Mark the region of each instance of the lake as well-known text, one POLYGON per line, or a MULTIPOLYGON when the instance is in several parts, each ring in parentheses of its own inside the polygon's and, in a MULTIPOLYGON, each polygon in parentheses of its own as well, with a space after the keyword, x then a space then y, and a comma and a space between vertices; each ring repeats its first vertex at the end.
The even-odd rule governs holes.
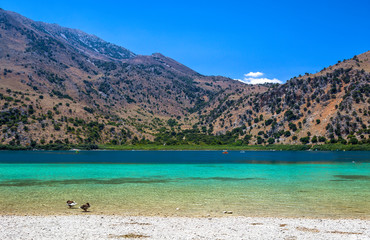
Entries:
POLYGON ((370 218, 370 152, 246 151, 230 151, 228 155, 218 151, 32 151, 0 151, 0 214, 34 215, 55 214, 81 214, 80 209, 67 209, 65 202, 70 199, 82 204, 88 201, 91 205, 91 214, 141 215, 155 216, 224 216, 223 211, 231 211, 237 216, 305 217, 316 218, 370 218))

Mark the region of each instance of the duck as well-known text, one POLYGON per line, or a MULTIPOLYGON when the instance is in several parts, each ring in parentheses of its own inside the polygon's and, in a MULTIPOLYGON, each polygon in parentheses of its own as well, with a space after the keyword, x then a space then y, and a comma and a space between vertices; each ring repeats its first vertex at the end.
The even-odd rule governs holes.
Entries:
POLYGON ((87 203, 79 207, 82 209, 83 209, 86 213, 89 207, 90 209, 90 205, 91 204, 87 203))
POLYGON ((72 200, 68 200, 66 203, 68 204, 66 205, 70 207, 68 208, 71 208, 77 204, 76 202, 72 200))

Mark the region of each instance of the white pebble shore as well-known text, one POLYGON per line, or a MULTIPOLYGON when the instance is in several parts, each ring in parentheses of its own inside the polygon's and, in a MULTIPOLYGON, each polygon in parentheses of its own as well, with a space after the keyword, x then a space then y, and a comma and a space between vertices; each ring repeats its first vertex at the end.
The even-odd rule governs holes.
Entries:
POLYGON ((179 239, 183 240, 190 239, 282 239, 290 240, 299 239, 347 239, 370 239, 370 220, 346 219, 333 220, 329 219, 273 218, 247 217, 198 218, 178 217, 136 217, 97 215, 65 216, 6 216, 0 216, 0 239, 6 240, 15 239, 56 239, 60 240, 65 239, 179 239))

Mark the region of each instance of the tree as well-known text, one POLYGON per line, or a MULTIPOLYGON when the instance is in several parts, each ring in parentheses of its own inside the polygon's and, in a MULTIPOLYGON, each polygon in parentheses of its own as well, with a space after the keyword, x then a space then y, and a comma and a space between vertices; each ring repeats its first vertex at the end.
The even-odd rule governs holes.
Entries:
POLYGON ((354 145, 359 143, 358 142, 358 141, 356 137, 351 137, 349 141, 349 143, 354 145))
POLYGON ((319 136, 318 139, 319 142, 325 142, 326 140, 326 138, 322 136, 319 136))
POLYGON ((289 123, 289 127, 294 133, 297 129, 297 128, 296 124, 292 123, 289 123))
POLYGON ((307 136, 307 137, 300 138, 300 141, 304 144, 308 144, 310 140, 310 137, 307 136))
POLYGON ((294 116, 294 114, 291 110, 287 110, 284 114, 284 116, 287 120, 288 121, 295 120, 297 118, 295 114, 294 116))
POLYGON ((133 138, 131 143, 134 145, 138 143, 139 141, 137 137, 136 136, 133 138))
POLYGON ((206 133, 207 129, 207 127, 206 126, 202 126, 202 128, 201 128, 203 133, 206 133))
POLYGON ((265 141, 261 138, 263 137, 258 136, 257 139, 257 144, 261 144, 265 141))
POLYGON ((265 121, 265 126, 267 126, 271 124, 272 122, 273 124, 273 119, 269 119, 265 121))
POLYGON ((340 139, 340 143, 346 145, 347 144, 347 140, 346 140, 342 138, 340 139))
POLYGON ((33 140, 32 139, 30 144, 32 148, 33 146, 33 148, 36 147, 37 143, 37 142, 33 140))
POLYGON ((177 125, 177 121, 173 119, 168 119, 167 124, 171 127, 175 127, 173 126, 177 125))
POLYGON ((247 135, 249 134, 245 135, 244 139, 244 143, 246 144, 249 144, 250 139, 252 138, 252 135, 247 135))

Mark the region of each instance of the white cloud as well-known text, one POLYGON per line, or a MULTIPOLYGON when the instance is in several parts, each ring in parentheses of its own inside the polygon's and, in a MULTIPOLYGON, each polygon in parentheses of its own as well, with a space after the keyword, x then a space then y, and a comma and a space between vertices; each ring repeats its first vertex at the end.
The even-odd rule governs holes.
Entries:
POLYGON ((264 73, 260 72, 249 72, 248 74, 244 74, 244 79, 234 79, 240 81, 247 84, 258 84, 271 83, 275 83, 282 84, 282 81, 279 80, 275 78, 271 79, 267 78, 258 78, 264 75, 264 73))
POLYGON ((275 78, 271 79, 265 78, 245 78, 242 80, 241 81, 248 84, 258 84, 271 83, 275 83, 282 84, 282 81, 279 80, 275 78))
POLYGON ((244 74, 245 77, 253 77, 254 78, 259 77, 264 75, 264 73, 260 72, 249 72, 248 74, 244 74))

